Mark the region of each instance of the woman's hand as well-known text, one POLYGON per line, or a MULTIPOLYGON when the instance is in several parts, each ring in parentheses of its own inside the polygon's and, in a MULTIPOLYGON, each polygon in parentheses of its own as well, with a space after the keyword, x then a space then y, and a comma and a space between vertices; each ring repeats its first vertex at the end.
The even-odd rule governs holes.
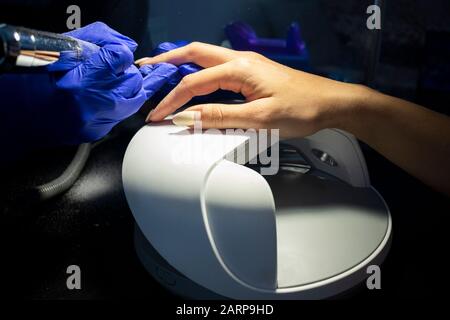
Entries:
POLYGON ((282 137, 299 137, 309 135, 321 129, 338 125, 351 105, 359 86, 342 83, 292 69, 274 62, 256 53, 250 52, 241 52, 202 43, 192 43, 186 46, 172 50, 152 58, 141 59, 136 62, 141 65, 166 62, 178 65, 191 62, 206 68, 196 73, 188 75, 169 93, 149 115, 148 121, 160 121, 196 96, 205 95, 220 89, 228 90, 240 93, 247 99, 244 104, 205 104, 193 106, 174 116, 174 122, 181 125, 194 126, 194 119, 201 117, 202 128, 266 128, 279 129, 282 137))
POLYGON ((291 69, 271 61, 256 53, 235 51, 215 46, 199 43, 193 43, 184 47, 167 52, 152 58, 146 58, 136 61, 141 64, 153 64, 163 62, 169 62, 177 65, 191 61, 205 68, 197 73, 186 76, 174 90, 164 98, 149 116, 148 120, 159 121, 186 103, 194 96, 203 95, 222 89, 238 92, 245 96, 246 102, 240 105, 208 104, 194 106, 176 115, 173 121, 177 124, 192 126, 199 117, 204 128, 279 128, 281 136, 285 138, 306 136, 325 128, 338 128, 350 132, 412 175, 438 190, 450 195, 450 118, 409 102, 382 94, 363 86, 342 83, 291 69))

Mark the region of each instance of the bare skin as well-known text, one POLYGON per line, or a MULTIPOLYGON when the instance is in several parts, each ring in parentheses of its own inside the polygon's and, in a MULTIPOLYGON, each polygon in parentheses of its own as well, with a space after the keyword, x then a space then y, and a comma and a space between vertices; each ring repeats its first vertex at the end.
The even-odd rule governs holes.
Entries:
POLYGON ((393 97, 382 94, 364 86, 344 83, 313 75, 286 67, 253 52, 241 52, 202 43, 193 43, 151 58, 144 58, 137 61, 140 65, 166 62, 178 65, 189 62, 196 63, 206 69, 185 77, 159 104, 148 116, 147 121, 160 121, 178 109, 195 96, 205 95, 220 89, 229 90, 240 93, 246 98, 246 102, 238 105, 216 104, 205 104, 193 106, 176 115, 180 123, 190 126, 194 124, 194 115, 201 118, 203 128, 278 128, 282 137, 291 138, 308 136, 324 128, 338 128, 348 131, 369 145, 394 163, 433 188, 450 196, 450 117, 436 113, 418 105, 393 97))

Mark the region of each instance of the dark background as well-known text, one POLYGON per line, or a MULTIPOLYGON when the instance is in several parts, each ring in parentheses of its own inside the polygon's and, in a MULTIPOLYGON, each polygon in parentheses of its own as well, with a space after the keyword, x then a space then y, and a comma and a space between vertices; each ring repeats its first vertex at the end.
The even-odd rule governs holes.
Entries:
MULTIPOLYGON (((95 148, 81 177, 69 192, 46 203, 33 203, 23 195, 26 187, 48 181, 60 174, 73 156, 76 147, 65 147, 35 151, 19 161, 1 168, 0 221, 0 239, 2 290, 10 297, 40 299, 172 298, 171 294, 160 287, 140 265, 133 248, 133 219, 126 203, 121 185, 121 161, 128 142, 139 127, 143 125, 143 116, 138 114, 118 127, 110 137, 95 148), (80 265, 82 272, 82 290, 66 290, 66 267, 71 264, 80 265)), ((370 1, 350 0, 336 1, 290 0, 168 1, 45 1, 0 1, 0 21, 49 31, 66 32, 66 9, 69 4, 78 4, 82 12, 82 25, 99 20, 132 37, 141 45, 135 57, 145 56, 158 42, 183 39, 204 41, 220 45, 224 39, 223 26, 234 19, 249 22, 262 37, 283 37, 290 22, 299 21, 316 71, 340 75, 354 82, 362 82, 368 32, 365 26, 365 11, 370 1)), ((391 252, 382 268, 382 290, 375 292, 362 289, 351 293, 349 297, 360 299, 411 298, 438 297, 446 281, 447 227, 444 221, 450 210, 449 199, 431 190, 393 165, 369 148, 362 145, 373 184, 379 190, 390 207, 393 216, 394 230, 391 252)), ((448 115, 450 98, 450 2, 446 0, 396 0, 387 2, 383 17, 381 55, 375 85, 378 90, 416 102, 448 115)))

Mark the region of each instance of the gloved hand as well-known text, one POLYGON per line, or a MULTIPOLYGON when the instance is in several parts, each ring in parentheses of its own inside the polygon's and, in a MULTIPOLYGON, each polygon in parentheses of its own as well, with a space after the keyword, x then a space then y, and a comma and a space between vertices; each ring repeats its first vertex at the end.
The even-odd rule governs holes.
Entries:
POLYGON ((13 147, 36 146, 62 144, 77 144, 98 139, 104 136, 119 122, 136 112, 148 98, 156 92, 167 80, 167 73, 176 68, 164 64, 151 68, 145 67, 145 79, 133 63, 133 51, 138 47, 134 41, 109 28, 105 24, 97 22, 75 31, 67 33, 67 35, 96 44, 100 48, 95 51, 89 50, 90 56, 83 56, 80 61, 70 52, 62 52, 59 61, 47 67, 48 73, 30 74, 10 74, 0 75, 0 97, 2 101, 0 110, 2 138, 7 136, 13 147))

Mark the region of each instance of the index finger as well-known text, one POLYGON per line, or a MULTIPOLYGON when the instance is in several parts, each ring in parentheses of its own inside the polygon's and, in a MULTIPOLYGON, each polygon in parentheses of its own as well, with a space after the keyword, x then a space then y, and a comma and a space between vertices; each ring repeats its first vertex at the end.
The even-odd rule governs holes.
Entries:
POLYGON ((154 57, 141 58, 141 59, 135 61, 135 63, 141 66, 143 65, 160 63, 164 62, 179 65, 191 62, 201 66, 201 67, 206 68, 225 63, 237 57, 238 53, 233 50, 209 44, 197 42, 193 42, 185 46, 166 52, 154 57))
POLYGON ((219 89, 228 90, 235 92, 240 92, 242 88, 242 77, 234 71, 234 67, 226 63, 214 67, 205 69, 185 77, 156 107, 149 115, 147 119, 149 121, 161 121, 168 115, 176 110, 191 100, 193 97, 205 95, 213 92, 219 89))

